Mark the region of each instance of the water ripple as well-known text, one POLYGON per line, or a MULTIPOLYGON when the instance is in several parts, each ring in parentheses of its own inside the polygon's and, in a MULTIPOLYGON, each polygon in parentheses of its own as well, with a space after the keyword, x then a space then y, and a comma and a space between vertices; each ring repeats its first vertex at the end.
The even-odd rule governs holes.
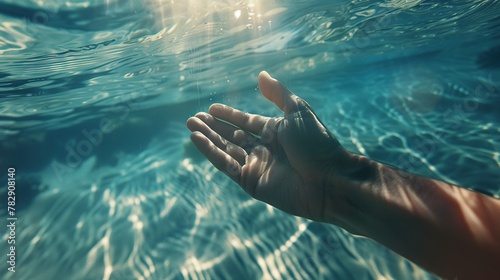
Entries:
POLYGON ((0 3, 0 136, 1 166, 18 162, 24 169, 19 179, 36 178, 35 183, 24 184, 23 192, 32 195, 22 213, 23 230, 19 232, 19 262, 25 267, 16 273, 16 279, 34 279, 43 273, 47 280, 70 274, 74 279, 229 279, 241 274, 247 279, 383 279, 431 279, 435 277, 371 241, 350 235, 339 228, 296 218, 252 199, 199 155, 189 141, 184 119, 214 102, 223 102, 254 113, 276 116, 282 114, 259 95, 255 80, 259 71, 265 68, 305 98, 346 148, 419 174, 446 180, 492 195, 500 195, 498 172, 500 166, 498 105, 500 88, 498 69, 483 58, 495 53, 498 24, 498 1, 463 1, 444 4, 426 1, 297 1, 290 3, 271 1, 54 1, 18 3, 12 0, 0 3), (112 122, 112 132, 104 133, 102 123, 112 122))

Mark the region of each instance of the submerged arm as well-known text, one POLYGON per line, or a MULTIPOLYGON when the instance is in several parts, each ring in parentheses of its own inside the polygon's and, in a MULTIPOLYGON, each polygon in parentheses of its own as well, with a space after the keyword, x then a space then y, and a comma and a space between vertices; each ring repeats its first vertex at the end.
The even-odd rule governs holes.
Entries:
POLYGON ((350 231, 373 239, 428 270, 448 279, 491 279, 500 275, 500 200, 442 182, 401 171, 357 155, 359 164, 357 170, 349 175, 341 176, 345 181, 340 184, 338 175, 330 199, 330 206, 325 215, 326 221, 343 227, 350 231))

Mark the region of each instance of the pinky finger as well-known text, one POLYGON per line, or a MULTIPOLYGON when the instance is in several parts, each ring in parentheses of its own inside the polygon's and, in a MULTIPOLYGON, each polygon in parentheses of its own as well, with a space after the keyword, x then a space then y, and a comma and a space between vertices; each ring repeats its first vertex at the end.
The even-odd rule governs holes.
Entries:
POLYGON ((226 175, 239 184, 240 182, 241 170, 241 166, 236 160, 212 143, 205 135, 197 131, 192 132, 190 137, 193 142, 203 155, 219 170, 225 173, 226 175))

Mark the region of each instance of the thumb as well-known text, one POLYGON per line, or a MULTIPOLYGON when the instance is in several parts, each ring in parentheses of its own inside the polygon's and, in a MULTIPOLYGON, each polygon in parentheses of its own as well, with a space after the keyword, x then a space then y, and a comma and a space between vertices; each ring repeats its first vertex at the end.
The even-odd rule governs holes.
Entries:
POLYGON ((258 81, 261 92, 268 100, 272 102, 281 110, 287 114, 291 113, 294 111, 292 106, 294 97, 296 97, 292 92, 277 80, 271 77, 266 71, 261 71, 258 77, 258 81))

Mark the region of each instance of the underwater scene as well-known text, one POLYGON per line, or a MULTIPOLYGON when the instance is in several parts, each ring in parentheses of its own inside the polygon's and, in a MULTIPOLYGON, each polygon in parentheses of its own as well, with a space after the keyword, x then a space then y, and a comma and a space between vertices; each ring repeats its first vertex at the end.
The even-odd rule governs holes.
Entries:
POLYGON ((427 1, 421 0, 299 0, 128 0, 0 0, 0 217, 2 221, 0 279, 435 279, 439 278, 371 240, 350 234, 342 228, 292 216, 252 198, 205 159, 191 142, 185 120, 214 103, 223 103, 248 112, 275 117, 283 114, 261 95, 256 81, 260 71, 265 70, 310 103, 320 118, 346 149, 417 174, 453 183, 499 199, 500 187, 500 0, 427 1))

